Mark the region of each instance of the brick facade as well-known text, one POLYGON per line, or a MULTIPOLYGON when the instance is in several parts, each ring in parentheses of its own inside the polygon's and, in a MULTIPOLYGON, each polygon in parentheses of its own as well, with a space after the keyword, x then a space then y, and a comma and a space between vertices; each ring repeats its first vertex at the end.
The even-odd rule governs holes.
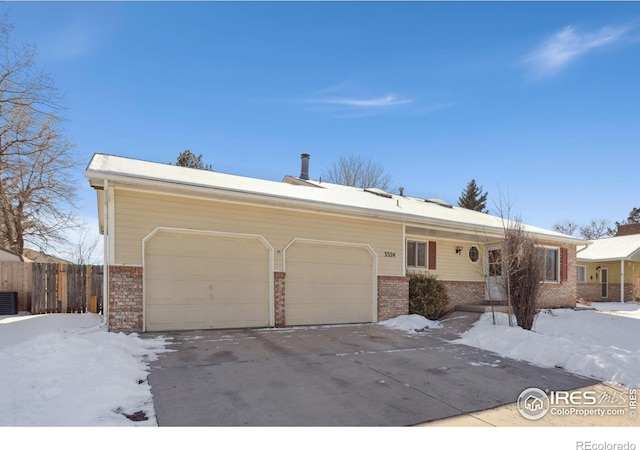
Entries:
MULTIPOLYGON (((609 283, 608 288, 608 298, 601 298, 601 284, 597 283, 579 283, 577 286, 577 298, 587 302, 620 302, 620 285, 617 283, 609 283)), ((624 298, 625 302, 630 301, 634 301, 633 290, 633 285, 630 283, 625 283, 624 288, 624 298)))
POLYGON ((378 303, 377 307, 378 317, 378 321, 382 321, 402 315, 408 314, 409 308, 409 277, 401 276, 378 276, 378 303))
POLYGON ((143 325, 143 271, 142 267, 123 266, 109 266, 109 290, 108 325, 110 330, 137 331, 142 331, 143 325))
POLYGON ((286 272, 274 272, 274 303, 275 323, 275 327, 281 328, 285 326, 286 323, 285 318, 285 284, 286 272))
POLYGON ((442 281, 446 288, 449 299, 448 309, 453 309, 458 305, 465 305, 482 304, 485 300, 485 282, 449 281, 442 281))
MULTIPOLYGON (((109 271, 109 330, 143 331, 143 267, 123 266, 110 266, 109 271)), ((582 284, 578 287, 576 282, 575 245, 568 248, 568 271, 566 280, 559 283, 543 283, 538 306, 542 308, 574 307, 578 297, 591 301, 600 301, 600 284, 582 284)), ((377 309, 379 321, 385 320, 409 313, 409 276, 378 276, 378 288, 377 309)), ((480 304, 484 302, 484 282, 443 281, 450 297, 449 309, 453 309, 456 305, 471 304, 480 304)), ((285 288, 286 273, 282 272, 274 272, 274 319, 276 327, 286 327, 285 288)), ((609 284, 609 301, 619 301, 619 285, 609 284)), ((631 284, 625 286, 625 298, 631 299, 631 284)))
POLYGON ((572 308, 576 306, 577 294, 576 252, 576 245, 570 245, 566 247, 567 251, 567 271, 566 278, 559 283, 544 283, 541 285, 540 294, 538 301, 538 308, 572 308))

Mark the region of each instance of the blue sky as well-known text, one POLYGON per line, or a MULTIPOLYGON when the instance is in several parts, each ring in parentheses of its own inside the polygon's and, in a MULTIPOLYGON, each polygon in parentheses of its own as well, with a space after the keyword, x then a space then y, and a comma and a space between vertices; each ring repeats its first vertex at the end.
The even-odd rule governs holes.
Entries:
POLYGON ((454 203, 472 177, 489 193, 489 207, 506 195, 525 222, 547 228, 563 218, 586 224, 590 219, 623 220, 640 199, 640 3, 628 2, 13 2, 2 5, 14 27, 13 40, 37 45, 37 65, 49 73, 66 97, 67 134, 75 142, 83 163, 78 173, 81 215, 96 217, 95 195, 81 174, 93 153, 99 152, 169 163, 185 148, 201 155, 216 171, 279 181, 287 174, 299 175, 301 152, 311 153, 310 174, 314 179, 341 156, 360 155, 384 166, 407 195, 442 199, 454 203))

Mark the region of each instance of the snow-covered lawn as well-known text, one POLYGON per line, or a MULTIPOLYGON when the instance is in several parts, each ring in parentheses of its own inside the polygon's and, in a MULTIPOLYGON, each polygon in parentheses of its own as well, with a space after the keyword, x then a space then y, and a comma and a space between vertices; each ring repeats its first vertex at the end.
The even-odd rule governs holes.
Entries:
POLYGON ((526 331, 518 327, 508 327, 508 315, 501 313, 496 313, 497 325, 493 326, 492 313, 484 313, 474 327, 462 334, 461 338, 455 342, 495 352, 503 356, 527 361, 540 366, 551 367, 560 367, 570 372, 622 385, 629 388, 637 388, 640 384, 640 303, 592 303, 595 310, 573 310, 567 309, 542 311, 537 315, 532 331, 526 331))
POLYGON ((148 365, 165 347, 163 339, 142 339, 134 334, 111 333, 101 326, 102 317, 94 314, 52 314, 48 315, 0 316, 0 377, 2 384, 0 391, 0 426, 157 426, 150 388, 146 380, 148 365))
MULTIPOLYGON (((167 351, 165 339, 142 339, 136 334, 109 333, 101 324, 102 317, 94 314, 53 314, 28 316, 0 316, 0 426, 157 426, 150 388, 147 382, 148 363, 156 359, 158 353, 167 351)), ((498 325, 493 326, 491 313, 484 314, 473 328, 464 333, 456 342, 493 351, 503 356, 524 360, 543 366, 558 366, 572 372, 632 387, 640 383, 640 304, 603 303, 593 305, 598 311, 557 310, 539 313, 533 332, 507 326, 507 315, 497 313, 498 325)), ((386 326, 415 333, 441 327, 440 323, 411 314, 380 323, 386 326)))
MULTIPOLYGON (((495 313, 496 326, 491 313, 484 313, 473 327, 454 342, 492 351, 502 356, 525 361, 544 367, 559 367, 574 373, 634 388, 640 386, 640 303, 592 303, 593 310, 574 310, 570 309, 544 310, 537 315, 532 332, 508 325, 508 316, 503 313, 495 313)), ((381 322, 385 326, 413 333, 424 331, 429 328, 439 328, 440 324, 415 315, 408 315, 381 322)))

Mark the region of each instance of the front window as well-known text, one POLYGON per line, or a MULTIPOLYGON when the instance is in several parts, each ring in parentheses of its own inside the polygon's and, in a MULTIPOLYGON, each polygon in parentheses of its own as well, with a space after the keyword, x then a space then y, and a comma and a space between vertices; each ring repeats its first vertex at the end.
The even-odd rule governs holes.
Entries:
POLYGON ((544 281, 549 282, 559 282, 559 250, 556 248, 547 248, 543 248, 544 252, 544 281))
POLYGON ((468 253, 469 254, 469 258, 471 262, 477 262, 479 258, 479 251, 477 247, 475 246, 471 246, 468 253))
POLYGON ((580 283, 585 283, 586 281, 586 266, 584 266, 578 265, 577 267, 576 265, 577 271, 577 282, 580 283))
POLYGON ((407 244, 407 267, 426 267, 427 255, 427 250, 426 243, 422 242, 408 241, 407 244))

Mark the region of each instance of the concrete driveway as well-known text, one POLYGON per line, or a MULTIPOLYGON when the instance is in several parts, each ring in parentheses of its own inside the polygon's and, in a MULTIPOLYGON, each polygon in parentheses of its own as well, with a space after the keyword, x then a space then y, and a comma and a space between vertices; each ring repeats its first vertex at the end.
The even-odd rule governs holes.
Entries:
POLYGON ((192 331, 148 334, 173 337, 172 352, 161 354, 159 360, 151 364, 150 382, 159 426, 406 426, 487 409, 515 402, 519 394, 528 387, 556 390, 567 390, 594 384, 596 380, 576 376, 557 369, 545 369, 470 347, 449 343, 479 317, 473 313, 457 313, 443 322, 445 328, 414 334, 389 329, 375 324, 302 328, 192 331))

